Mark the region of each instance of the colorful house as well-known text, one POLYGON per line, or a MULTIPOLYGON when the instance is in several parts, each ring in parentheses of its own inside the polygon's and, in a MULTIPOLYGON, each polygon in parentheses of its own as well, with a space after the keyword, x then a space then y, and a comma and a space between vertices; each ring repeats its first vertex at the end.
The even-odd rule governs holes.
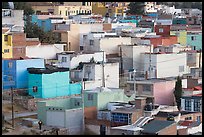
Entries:
POLYGON ((81 84, 78 83, 70 84, 69 73, 69 69, 67 68, 60 68, 48 67, 46 68, 28 68, 29 75, 28 78, 28 85, 29 91, 28 89, 29 95, 30 95, 36 98, 53 98, 63 96, 68 96, 78 94, 82 93, 81 92, 81 84))
POLYGON ((2 34, 2 58, 5 59, 12 58, 13 56, 12 57, 13 53, 13 50, 12 45, 13 47, 12 40, 12 35, 4 34, 2 34))
POLYGON ((172 24, 175 25, 179 25, 177 24, 182 25, 186 25, 187 23, 187 19, 185 18, 173 18, 173 20, 172 24))
POLYGON ((38 15, 32 15, 32 23, 34 24, 35 23, 45 31, 49 31, 52 30, 52 26, 51 19, 49 17, 45 18, 39 18, 38 15))
POLYGON ((37 102, 37 109, 38 107, 37 113, 38 119, 42 121, 43 124, 47 126, 51 126, 67 128, 69 131, 68 135, 78 135, 82 133, 83 129, 83 114, 81 98, 79 97, 69 97, 71 98, 61 99, 54 99, 50 100, 42 101, 37 102))
POLYGON ((177 31, 170 31, 170 35, 176 35, 178 39, 178 43, 182 45, 182 46, 186 46, 187 42, 187 31, 185 30, 181 30, 177 31))
POLYGON ((187 46, 192 46, 195 50, 199 50, 202 49, 202 32, 187 32, 187 46))
POLYGON ((125 102, 127 103, 129 101, 134 100, 134 93, 131 97, 127 97, 124 93, 124 90, 116 88, 107 88, 99 87, 93 90, 86 90, 84 91, 84 95, 85 105, 84 103, 85 111, 85 117, 88 119, 96 119, 97 117, 97 112, 98 110, 102 110, 107 109, 107 104, 110 102, 125 102))
POLYGON ((44 59, 9 59, 5 59, 7 60, 2 60, 2 75, 3 89, 6 90, 10 89, 11 87, 19 89, 20 88, 28 88, 28 75, 27 68, 32 67, 40 68, 44 68, 44 59))

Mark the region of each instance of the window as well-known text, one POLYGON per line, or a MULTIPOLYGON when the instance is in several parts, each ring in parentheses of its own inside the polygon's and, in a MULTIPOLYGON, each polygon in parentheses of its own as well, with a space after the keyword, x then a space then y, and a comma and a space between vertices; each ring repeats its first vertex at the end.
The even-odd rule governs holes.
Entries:
POLYGON ((61 9, 60 11, 60 16, 61 14, 61 9))
POLYGON ((192 117, 186 117, 185 120, 192 120, 192 117))
POLYGON ((190 111, 191 111, 191 99, 186 99, 185 102, 185 110, 190 111))
POLYGON ((80 46, 80 51, 84 49, 84 47, 82 46, 80 46))
POLYGON ((200 107, 201 103, 200 105, 200 100, 195 99, 194 102, 194 111, 199 111, 200 113, 200 107))
POLYGON ((33 86, 33 92, 37 92, 38 91, 38 87, 37 86, 33 86))
POLYGON ((144 85, 143 86, 143 91, 151 91, 151 85, 146 84, 144 85))
POLYGON ((4 53, 9 53, 9 49, 4 49, 4 53))
POLYGON ((13 63, 11 62, 8 63, 8 68, 12 68, 13 63))
POLYGON ((66 17, 68 12, 66 9, 66 17))
POLYGON ((201 122, 201 116, 197 116, 197 122, 201 122))
POLYGON ((90 40, 90 46, 93 46, 94 44, 94 40, 90 40))
POLYGON ((163 28, 161 28, 160 27, 159 32, 163 32, 163 28))
POLYGON ((85 6, 85 3, 87 2, 82 2, 82 6, 85 6))
POLYGON ((8 81, 13 81, 13 77, 12 76, 8 76, 8 81))
POLYGON ((179 66, 179 72, 184 72, 184 66, 179 66))
POLYGON ((8 41, 8 35, 4 35, 4 41, 8 41))
POLYGON ((196 36, 191 36, 191 40, 194 41, 196 40, 196 36))
POLYGON ((80 102, 79 101, 75 101, 75 106, 80 106, 80 102))
POLYGON ((93 94, 88 94, 88 100, 91 101, 93 100, 93 94))
POLYGON ((117 11, 118 13, 122 13, 122 9, 118 9, 117 11))
POLYGON ((62 57, 62 62, 67 62, 67 57, 62 57))

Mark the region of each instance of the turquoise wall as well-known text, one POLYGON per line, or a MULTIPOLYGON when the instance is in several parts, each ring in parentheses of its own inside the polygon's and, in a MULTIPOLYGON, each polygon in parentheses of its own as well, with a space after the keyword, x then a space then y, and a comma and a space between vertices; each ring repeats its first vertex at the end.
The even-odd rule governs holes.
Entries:
POLYGON ((198 33, 200 34, 187 34, 187 45, 189 45, 193 47, 195 46, 196 48, 196 50, 198 50, 202 49, 202 33, 198 33), (196 40, 192 40, 192 36, 195 36, 196 38, 196 40))
POLYGON ((65 71, 67 72, 56 72, 49 74, 29 74, 29 95, 30 95, 36 98, 53 98, 61 96, 68 96, 81 93, 81 83, 70 84, 69 81, 69 71, 65 71), (38 92, 36 93, 34 93, 32 89, 33 87, 34 86, 38 86, 38 92))

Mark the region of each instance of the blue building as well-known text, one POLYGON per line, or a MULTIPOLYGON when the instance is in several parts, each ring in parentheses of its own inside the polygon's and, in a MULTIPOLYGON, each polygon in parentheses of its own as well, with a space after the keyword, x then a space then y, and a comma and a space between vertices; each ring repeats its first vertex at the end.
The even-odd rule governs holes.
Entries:
POLYGON ((202 50, 202 32, 187 32, 187 42, 186 43, 187 45, 192 47, 193 49, 198 50, 202 50))
POLYGON ((51 31, 52 30, 52 26, 51 19, 49 18, 44 19, 40 19, 39 20, 38 15, 32 15, 32 23, 35 24, 36 23, 39 27, 43 28, 43 30, 47 32, 47 31, 51 31))
POLYGON ((17 60, 11 59, 5 59, 7 60, 2 60, 2 84, 3 90, 7 90, 11 88, 12 86, 15 89, 24 88, 28 88, 28 75, 27 68, 32 67, 40 68, 44 68, 44 59, 21 59, 17 60))
POLYGON ((48 68, 41 68, 43 69, 37 68, 28 68, 29 76, 29 88, 28 90, 30 95, 36 98, 53 98, 63 96, 69 96, 79 94, 81 94, 81 83, 75 83, 71 84, 70 82, 69 75, 69 69, 67 68, 60 68, 50 67, 48 68))

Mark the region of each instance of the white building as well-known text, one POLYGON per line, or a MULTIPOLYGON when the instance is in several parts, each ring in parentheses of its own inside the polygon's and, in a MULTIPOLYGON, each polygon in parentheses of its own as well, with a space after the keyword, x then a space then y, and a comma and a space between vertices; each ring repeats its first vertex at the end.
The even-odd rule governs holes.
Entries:
POLYGON ((144 69, 145 73, 147 70, 148 74, 148 78, 158 78, 173 77, 177 77, 177 76, 189 73, 190 71, 189 67, 187 65, 187 54, 185 53, 162 53, 164 54, 156 53, 151 54, 149 53, 145 53, 144 55, 143 53, 144 61, 144 69))
POLYGON ((131 44, 131 37, 123 37, 115 35, 105 35, 105 37, 93 37, 86 40, 87 45, 84 47, 84 51, 91 52, 89 51, 93 52, 100 51, 105 51, 107 55, 108 54, 118 54, 119 52, 119 46, 117 45, 121 45, 125 44, 123 45, 131 44))
POLYGON ((172 7, 166 6, 165 5, 162 9, 164 14, 165 13, 168 14, 177 15, 182 13, 182 10, 180 9, 176 9, 174 5, 172 7))
POLYGON ((106 58, 105 53, 101 52, 87 53, 80 53, 76 54, 72 51, 68 52, 66 52, 58 53, 57 56, 58 62, 55 64, 59 67, 61 67, 73 69, 77 67, 78 67, 79 63, 82 62, 90 62, 91 59, 92 61, 92 59, 96 62, 102 62, 102 61, 106 62, 106 58))
POLYGON ((52 59, 56 59, 56 54, 59 53, 63 52, 64 50, 64 45, 66 44, 54 44, 44 45, 38 44, 40 45, 28 46, 26 48, 26 56, 32 58, 37 58, 52 59))
POLYGON ((17 30, 23 31, 24 25, 24 21, 23 10, 16 10, 6 9, 2 9, 2 26, 7 27, 11 27, 11 29, 15 29, 16 31, 15 27, 16 27, 20 28, 19 27, 21 28, 17 30))
POLYGON ((192 48, 187 46, 183 46, 179 44, 173 44, 175 45, 165 46, 160 45, 155 48, 154 49, 154 53, 161 52, 178 53, 182 51, 188 51, 192 50, 192 48))
POLYGON ((143 63, 144 61, 142 57, 141 53, 150 52, 150 45, 121 45, 122 51, 123 67, 124 70, 136 69, 134 70, 139 71, 144 71, 144 65, 143 63))
MULTIPOLYGON (((104 66, 104 78, 103 75, 103 68, 102 64, 94 63, 85 63, 84 68, 84 81, 83 85, 85 90, 88 90, 103 86, 103 79, 105 82, 105 87, 114 88, 119 88, 119 63, 105 63, 104 66)), ((82 77, 82 71, 80 70, 71 70, 71 80, 76 81, 81 81, 82 77)))

